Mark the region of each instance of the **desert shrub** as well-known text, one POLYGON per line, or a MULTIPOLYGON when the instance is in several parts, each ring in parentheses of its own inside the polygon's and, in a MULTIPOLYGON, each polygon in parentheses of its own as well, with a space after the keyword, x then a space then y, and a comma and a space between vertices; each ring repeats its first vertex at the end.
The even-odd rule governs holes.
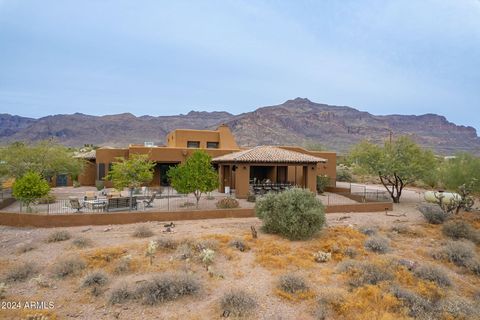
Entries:
POLYGON ((434 253, 433 257, 437 259, 444 259, 449 261, 459 266, 466 266, 471 259, 475 257, 475 250, 474 246, 471 242, 463 241, 448 241, 446 245, 440 250, 434 253))
POLYGON ((395 286, 390 290, 393 295, 402 302, 402 304, 408 308, 409 312, 409 316, 415 319, 434 319, 437 312, 437 308, 436 304, 428 300, 416 293, 407 289, 395 286))
POLYGON ((286 274, 281 276, 279 280, 278 287, 281 290, 285 292, 295 294, 293 293, 303 292, 308 290, 308 287, 304 278, 300 276, 293 274, 286 274))
POLYGON ((131 271, 132 271, 131 260, 131 256, 129 255, 122 257, 116 264, 114 268, 114 273, 116 274, 120 274, 127 273, 131 271))
POLYGON ((33 250, 37 248, 36 247, 34 244, 30 243, 27 243, 23 244, 17 249, 17 253, 25 253, 33 250))
POLYGON ((48 243, 57 242, 69 240, 71 237, 70 233, 68 231, 64 230, 60 230, 50 233, 46 240, 48 243))
POLYGON ((480 305, 463 297, 457 296, 458 295, 453 295, 441 301, 440 306, 441 310, 446 313, 453 317, 453 319, 480 319, 480 305))
POLYGON ((404 234, 406 235, 411 234, 415 234, 415 230, 414 232, 409 226, 401 224, 397 225, 396 225, 391 228, 391 231, 398 234, 404 234))
POLYGON ((5 281, 8 282, 22 282, 30 278, 37 273, 38 273, 38 270, 36 265, 30 262, 26 262, 15 266, 8 271, 5 277, 5 281))
POLYGON ((478 231, 474 229, 471 225, 464 221, 460 220, 456 220, 445 223, 442 228, 442 233, 446 236, 456 240, 461 239, 465 239, 470 240, 475 243, 480 243, 480 236, 478 231))
POLYGON ((51 204, 56 202, 56 198, 53 194, 49 194, 45 196, 39 199, 38 198, 38 203, 41 204, 51 204))
POLYGON ((150 237, 154 235, 153 231, 147 226, 143 225, 141 225, 136 227, 132 235, 133 237, 140 238, 146 238, 150 237))
POLYGON ((362 233, 368 236, 376 235, 378 231, 378 227, 374 226, 360 226, 358 230, 362 233))
POLYGON ((197 241, 195 244, 195 248, 198 252, 202 252, 204 250, 208 249, 216 251, 219 247, 219 243, 217 240, 213 239, 204 239, 197 241))
POLYGON ((55 263, 53 267, 53 273, 56 277, 61 278, 63 278, 77 274, 84 269, 85 269, 86 265, 85 261, 77 257, 73 257, 71 258, 67 258, 60 260, 56 262, 55 263))
POLYGON ((350 258, 355 258, 358 254, 358 252, 356 248, 352 246, 350 246, 345 249, 344 254, 350 258))
POLYGON ((255 207, 256 214, 263 222, 263 228, 265 232, 283 235, 291 240, 309 239, 323 227, 325 220, 324 207, 314 194, 307 190, 294 188, 278 194, 267 194, 257 201, 255 207))
POLYGON ((72 244, 77 248, 84 248, 89 247, 92 245, 92 241, 90 239, 83 237, 78 237, 72 240, 72 244))
POLYGON ((228 197, 220 200, 216 203, 216 207, 220 209, 238 208, 239 206, 239 201, 233 198, 228 197))
POLYGON ((200 253, 199 257, 204 265, 207 266, 212 264, 215 258, 215 251, 210 249, 203 249, 200 253))
POLYGON ((238 317, 242 317, 251 314, 252 311, 256 309, 258 305, 254 296, 242 290, 236 289, 228 292, 223 295, 220 301, 220 307, 226 312, 230 315, 238 317))
POLYGON ((100 191, 104 189, 105 185, 104 181, 97 181, 96 183, 96 187, 98 191, 100 191))
POLYGON ((441 268, 431 264, 425 264, 415 268, 414 273, 417 277, 427 281, 431 281, 442 287, 448 287, 452 284, 445 270, 441 268))
POLYGON ((256 202, 256 195, 251 193, 249 193, 247 197, 247 202, 252 202, 252 203, 256 202))
POLYGON ((339 166, 337 166, 336 176, 336 180, 342 182, 353 182, 353 177, 348 167, 341 165, 339 166))
POLYGON ((0 282, 0 299, 4 299, 6 295, 7 287, 6 283, 0 282))
POLYGON ((440 206, 432 204, 423 204, 418 207, 418 209, 423 215, 429 224, 441 224, 445 222, 449 217, 440 207, 440 206))
POLYGON ((389 240, 386 238, 379 236, 374 236, 367 239, 364 244, 365 248, 373 252, 379 253, 380 254, 384 254, 390 251, 389 240))
POLYGON ((110 294, 109 301, 110 304, 120 304, 130 299, 134 296, 132 292, 128 289, 128 287, 126 283, 122 283, 117 286, 117 287, 113 288, 110 294))
POLYGON ((474 258, 476 259, 472 259, 466 263, 466 267, 473 273, 478 276, 480 276, 480 259, 478 258, 474 258))
POLYGON ((316 181, 317 192, 321 194, 325 192, 325 190, 330 184, 330 177, 326 175, 319 175, 321 176, 317 176, 316 181))
POLYGON ((248 247, 245 243, 245 242, 239 239, 234 239, 228 244, 232 247, 242 252, 246 251, 248 248, 248 247))
POLYGON ((393 279, 393 276, 388 269, 370 262, 366 261, 359 262, 352 260, 347 260, 339 264, 338 269, 339 272, 346 273, 350 276, 349 284, 354 287, 358 287, 366 285, 375 285, 383 281, 387 281, 393 279))
POLYGON ((186 243, 179 245, 176 250, 176 257, 181 260, 185 260, 189 259, 193 257, 193 251, 190 245, 186 243))
POLYGON ((200 283, 187 274, 173 274, 171 275, 164 275, 161 277, 154 277, 147 281, 140 284, 137 288, 135 292, 136 297, 142 301, 142 303, 149 305, 154 305, 163 302, 176 300, 181 297, 194 294, 200 290, 200 283))
POLYGON ((158 248, 165 249, 173 250, 177 248, 178 244, 176 241, 170 238, 159 238, 156 240, 158 247, 158 248))
POLYGON ((86 275, 82 282, 82 286, 85 287, 101 286, 105 285, 108 281, 108 276, 102 271, 98 271, 98 270, 90 273, 86 275))

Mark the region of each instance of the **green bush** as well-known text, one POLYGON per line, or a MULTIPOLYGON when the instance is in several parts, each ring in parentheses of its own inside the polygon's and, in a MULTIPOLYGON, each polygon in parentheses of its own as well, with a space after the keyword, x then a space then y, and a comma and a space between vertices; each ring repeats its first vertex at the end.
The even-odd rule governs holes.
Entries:
POLYGON ((98 191, 100 191, 104 189, 105 185, 104 181, 97 181, 96 183, 96 187, 98 191))
POLYGON ((56 197, 54 195, 50 194, 49 194, 38 200, 39 205, 40 204, 51 204, 56 202, 56 197))
POLYGON ((228 197, 220 200, 216 203, 216 207, 220 209, 238 208, 239 206, 239 201, 233 198, 228 197))
POLYGON ((35 172, 27 172, 25 175, 15 181, 13 185, 13 196, 17 199, 25 203, 28 207, 34 200, 47 196, 50 190, 50 187, 47 181, 41 177, 41 175, 35 172))
POLYGON ((296 188, 277 194, 267 194, 257 201, 255 207, 256 214, 263 222, 263 230, 268 233, 279 234, 286 237, 291 240, 307 239, 311 237, 321 229, 325 222, 324 206, 316 197, 316 195, 307 190, 296 188))
POLYGON ((461 220, 455 220, 444 224, 442 231, 443 234, 453 239, 465 239, 470 240, 475 243, 480 243, 480 236, 479 232, 466 222, 461 220))
POLYGON ((327 186, 328 187, 330 184, 330 177, 326 175, 320 175, 322 176, 317 176, 316 180, 317 192, 320 193, 324 193, 327 186))
POLYGON ((353 182, 353 178, 352 173, 351 173, 349 168, 343 165, 339 165, 341 166, 337 166, 336 176, 336 180, 342 182, 353 182))

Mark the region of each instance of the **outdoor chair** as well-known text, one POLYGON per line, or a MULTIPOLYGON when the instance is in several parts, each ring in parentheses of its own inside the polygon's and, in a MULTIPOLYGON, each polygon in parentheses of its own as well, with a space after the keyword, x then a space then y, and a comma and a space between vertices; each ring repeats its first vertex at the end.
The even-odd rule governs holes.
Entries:
POLYGON ((87 200, 94 200, 96 197, 96 193, 93 191, 87 191, 86 190, 84 199, 87 200))
POLYGON ((70 207, 78 212, 79 212, 85 207, 83 203, 81 204, 78 198, 74 197, 69 197, 69 199, 70 207))
POLYGON ((155 192, 153 192, 150 198, 143 200, 144 208, 151 208, 153 207, 153 203, 156 197, 157 193, 155 192))

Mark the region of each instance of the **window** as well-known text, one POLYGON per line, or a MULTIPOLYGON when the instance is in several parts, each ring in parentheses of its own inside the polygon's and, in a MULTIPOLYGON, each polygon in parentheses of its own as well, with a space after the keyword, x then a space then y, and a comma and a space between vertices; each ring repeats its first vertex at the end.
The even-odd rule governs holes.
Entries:
POLYGON ((200 148, 200 141, 187 141, 187 148, 200 148))
POLYGON ((110 172, 112 170, 113 164, 114 163, 109 163, 108 166, 108 172, 110 172))
POLYGON ((103 163, 99 163, 98 166, 98 180, 103 180, 105 176, 105 164, 103 163))
POLYGON ((219 147, 219 142, 207 142, 207 148, 218 149, 219 147))

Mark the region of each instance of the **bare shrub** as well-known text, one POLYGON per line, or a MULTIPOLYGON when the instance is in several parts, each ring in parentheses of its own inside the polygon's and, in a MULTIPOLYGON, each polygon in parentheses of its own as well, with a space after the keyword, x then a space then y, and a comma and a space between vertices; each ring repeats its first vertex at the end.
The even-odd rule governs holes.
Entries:
POLYGON ((18 247, 17 252, 18 253, 20 254, 28 252, 36 249, 36 246, 34 244, 30 243, 25 243, 18 247))
POLYGON ((442 311, 450 315, 454 319, 480 319, 480 305, 477 303, 456 295, 453 295, 441 301, 440 307, 442 311))
POLYGON ((358 287, 366 285, 375 285, 383 281, 387 281, 393 279, 393 275, 388 271, 388 269, 370 262, 366 261, 361 262, 352 260, 347 260, 339 264, 338 271, 343 273, 347 273, 350 277, 349 284, 354 287, 358 287))
POLYGON ((415 319, 436 319, 437 310, 438 308, 436 304, 424 298, 418 294, 414 292, 407 289, 395 286, 390 290, 393 295, 402 302, 403 305, 408 308, 409 312, 409 316, 415 319))
POLYGON ((243 240, 239 239, 235 239, 231 241, 229 245, 234 248, 242 252, 246 251, 248 248, 248 247, 243 240))
POLYGON ((175 255, 180 260, 185 260, 190 259, 194 256, 193 251, 190 245, 186 243, 185 243, 183 244, 182 244, 177 247, 175 255))
POLYGON ((376 226, 367 225, 363 226, 360 226, 358 229, 360 232, 364 234, 369 236, 376 235, 378 232, 378 227, 376 226))
POLYGON ((78 237, 72 240, 72 244, 77 248, 81 249, 84 248, 89 247, 92 245, 92 241, 90 239, 83 237, 78 237))
POLYGON ((165 249, 173 250, 177 248, 178 244, 174 239, 169 238, 165 237, 166 238, 159 238, 156 240, 158 247, 158 248, 165 249))
POLYGON ((470 242, 464 241, 448 241, 444 248, 434 253, 433 257, 437 259, 445 259, 459 266, 465 266, 474 258, 475 254, 475 249, 474 245, 470 242))
POLYGON ((68 231, 64 230, 60 230, 50 233, 46 240, 46 242, 50 243, 55 242, 65 241, 70 239, 71 237, 70 233, 68 231))
POLYGON ((118 260, 114 268, 114 273, 117 274, 123 274, 132 271, 131 260, 131 256, 129 255, 127 255, 118 260))
POLYGON ((258 304, 256 301, 255 297, 245 291, 237 289, 235 289, 228 292, 223 295, 220 301, 220 305, 222 309, 230 315, 241 317, 249 315, 254 310, 257 308, 258 304))
POLYGON ((53 273, 56 277, 61 278, 63 278, 78 274, 81 271, 86 268, 86 264, 84 260, 77 257, 73 257, 71 258, 67 258, 60 260, 56 262, 55 263, 53 267, 53 273))
POLYGON ((478 276, 480 276, 480 259, 478 258, 474 258, 476 259, 471 259, 471 260, 467 262, 466 267, 473 273, 478 276))
POLYGON ((127 285, 126 283, 122 283, 112 289, 110 294, 109 301, 110 304, 120 304, 134 297, 133 293, 129 290, 127 285))
POLYGON ((136 227, 132 235, 133 237, 140 238, 146 238, 150 237, 154 235, 153 231, 147 226, 143 225, 141 225, 136 227))
POLYGON ((34 275, 38 273, 38 270, 36 265, 30 262, 26 262, 15 266, 8 271, 5 277, 5 281, 8 282, 22 282, 30 278, 34 275))
POLYGON ((202 252, 204 250, 209 249, 215 251, 217 251, 219 247, 219 243, 218 240, 212 239, 204 239, 197 241, 195 244, 195 248, 198 252, 202 252))
POLYGON ((220 209, 238 208, 239 206, 239 201, 233 198, 228 197, 220 200, 216 203, 216 207, 220 209))
POLYGON ((365 248, 373 252, 379 253, 380 254, 384 254, 390 251, 389 240, 386 238, 379 236, 374 236, 367 239, 364 244, 365 248))
POLYGON ((461 239, 466 239, 478 244, 480 241, 480 236, 479 232, 466 222, 462 220, 455 220, 444 224, 442 228, 442 233, 446 236, 456 240, 461 239))
POLYGON ((105 285, 108 281, 108 277, 105 273, 105 272, 96 270, 86 275, 82 282, 82 286, 84 287, 101 286, 105 285))
POLYGON ((426 264, 418 267, 414 269, 414 274, 421 279, 431 281, 442 287, 448 287, 452 284, 445 270, 444 269, 431 264, 426 264))
POLYGON ((170 275, 164 275, 161 277, 154 277, 140 284, 135 291, 135 296, 145 304, 152 305, 168 301, 176 300, 181 297, 194 294, 200 290, 200 284, 193 278, 187 274, 172 274, 170 275))
POLYGON ((294 293, 306 291, 309 289, 304 278, 298 275, 292 274, 285 274, 280 277, 278 285, 278 288, 283 291, 289 293, 294 293))
POLYGON ((443 211, 440 207, 441 206, 430 204, 423 204, 418 207, 418 209, 423 215, 429 224, 441 224, 445 222, 449 217, 449 215, 443 211))

